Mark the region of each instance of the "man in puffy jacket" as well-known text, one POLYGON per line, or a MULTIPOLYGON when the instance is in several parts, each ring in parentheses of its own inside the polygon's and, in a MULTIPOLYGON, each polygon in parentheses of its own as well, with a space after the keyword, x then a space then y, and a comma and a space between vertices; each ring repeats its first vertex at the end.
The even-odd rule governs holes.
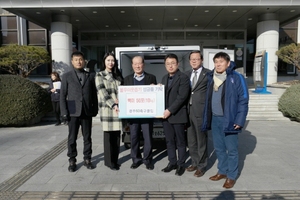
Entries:
POLYGON ((208 74, 208 85, 203 122, 202 130, 212 130, 213 143, 218 161, 218 173, 210 178, 210 180, 215 181, 226 179, 223 187, 228 189, 233 187, 236 181, 238 174, 238 135, 245 123, 248 110, 249 95, 246 82, 243 76, 234 70, 235 64, 230 61, 229 55, 223 52, 220 52, 215 55, 213 59, 215 67, 213 71, 208 74))

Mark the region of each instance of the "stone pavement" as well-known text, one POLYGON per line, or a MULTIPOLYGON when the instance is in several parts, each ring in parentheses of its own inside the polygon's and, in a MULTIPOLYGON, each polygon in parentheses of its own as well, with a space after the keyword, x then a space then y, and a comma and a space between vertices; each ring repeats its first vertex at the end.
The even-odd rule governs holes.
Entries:
MULTIPOLYGON (((130 169, 131 162, 130 153, 121 143, 121 149, 119 162, 122 166, 119 171, 113 171, 103 165, 103 139, 100 122, 95 118, 93 126, 93 155, 92 162, 97 167, 93 170, 89 170, 84 167, 82 161, 82 136, 78 140, 78 170, 74 173, 67 172, 68 160, 66 153, 67 126, 54 126, 54 122, 44 122, 31 127, 15 128, 0 128, 0 199, 139 199, 264 199, 300 199, 300 175, 299 171, 300 161, 300 123, 288 121, 247 121, 246 129, 240 135, 239 140, 240 162, 240 175, 234 188, 228 190, 222 189, 223 181, 213 182, 208 179, 217 172, 217 161, 212 145, 211 136, 209 140, 209 162, 207 171, 203 177, 198 178, 194 177, 192 172, 185 172, 181 177, 175 176, 175 171, 166 174, 160 170, 168 164, 167 155, 163 143, 159 143, 154 151, 154 170, 148 171, 143 164, 137 169, 130 169)), ((191 161, 187 156, 187 167, 191 161)))

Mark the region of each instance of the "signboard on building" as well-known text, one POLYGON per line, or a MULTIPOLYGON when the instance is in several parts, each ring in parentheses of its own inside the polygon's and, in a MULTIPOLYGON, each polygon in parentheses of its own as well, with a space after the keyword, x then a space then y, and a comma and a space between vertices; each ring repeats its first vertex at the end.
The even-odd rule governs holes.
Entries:
POLYGON ((119 86, 118 90, 119 106, 119 118, 162 118, 165 108, 164 103, 165 105, 164 96, 164 85, 141 85, 139 86, 119 86))

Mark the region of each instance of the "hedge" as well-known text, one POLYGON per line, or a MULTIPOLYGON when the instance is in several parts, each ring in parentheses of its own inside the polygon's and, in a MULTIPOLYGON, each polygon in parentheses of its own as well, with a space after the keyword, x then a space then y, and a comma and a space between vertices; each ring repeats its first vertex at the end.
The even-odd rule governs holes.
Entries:
POLYGON ((51 101, 50 96, 47 91, 37 84, 27 79, 20 76, 14 75, 0 75, 0 126, 14 126, 18 127, 31 125, 40 121, 40 120, 44 115, 52 110, 51 101))
POLYGON ((281 111, 282 112, 284 116, 291 118, 292 120, 299 121, 300 123, 300 84, 295 84, 286 89, 286 90, 282 95, 279 100, 278 107, 279 111, 281 111))

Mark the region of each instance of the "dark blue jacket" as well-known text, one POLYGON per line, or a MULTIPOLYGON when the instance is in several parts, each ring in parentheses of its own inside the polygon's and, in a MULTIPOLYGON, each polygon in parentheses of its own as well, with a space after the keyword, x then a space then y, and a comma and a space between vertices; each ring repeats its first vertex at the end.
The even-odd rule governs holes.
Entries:
MULTIPOLYGON (((245 80, 243 76, 239 72, 234 71, 235 65, 231 62, 230 66, 226 70, 227 76, 225 82, 222 84, 225 84, 223 88, 221 100, 224 115, 224 119, 223 126, 224 133, 237 133, 242 130, 234 130, 234 123, 242 127, 243 127, 245 123, 248 110, 248 105, 249 99, 248 88, 245 80)), ((206 96, 206 100, 203 119, 203 123, 202 130, 211 130, 212 109, 212 105, 211 104, 212 100, 213 84, 214 86, 213 75, 214 71, 207 73, 208 79, 208 87, 206 96)))

